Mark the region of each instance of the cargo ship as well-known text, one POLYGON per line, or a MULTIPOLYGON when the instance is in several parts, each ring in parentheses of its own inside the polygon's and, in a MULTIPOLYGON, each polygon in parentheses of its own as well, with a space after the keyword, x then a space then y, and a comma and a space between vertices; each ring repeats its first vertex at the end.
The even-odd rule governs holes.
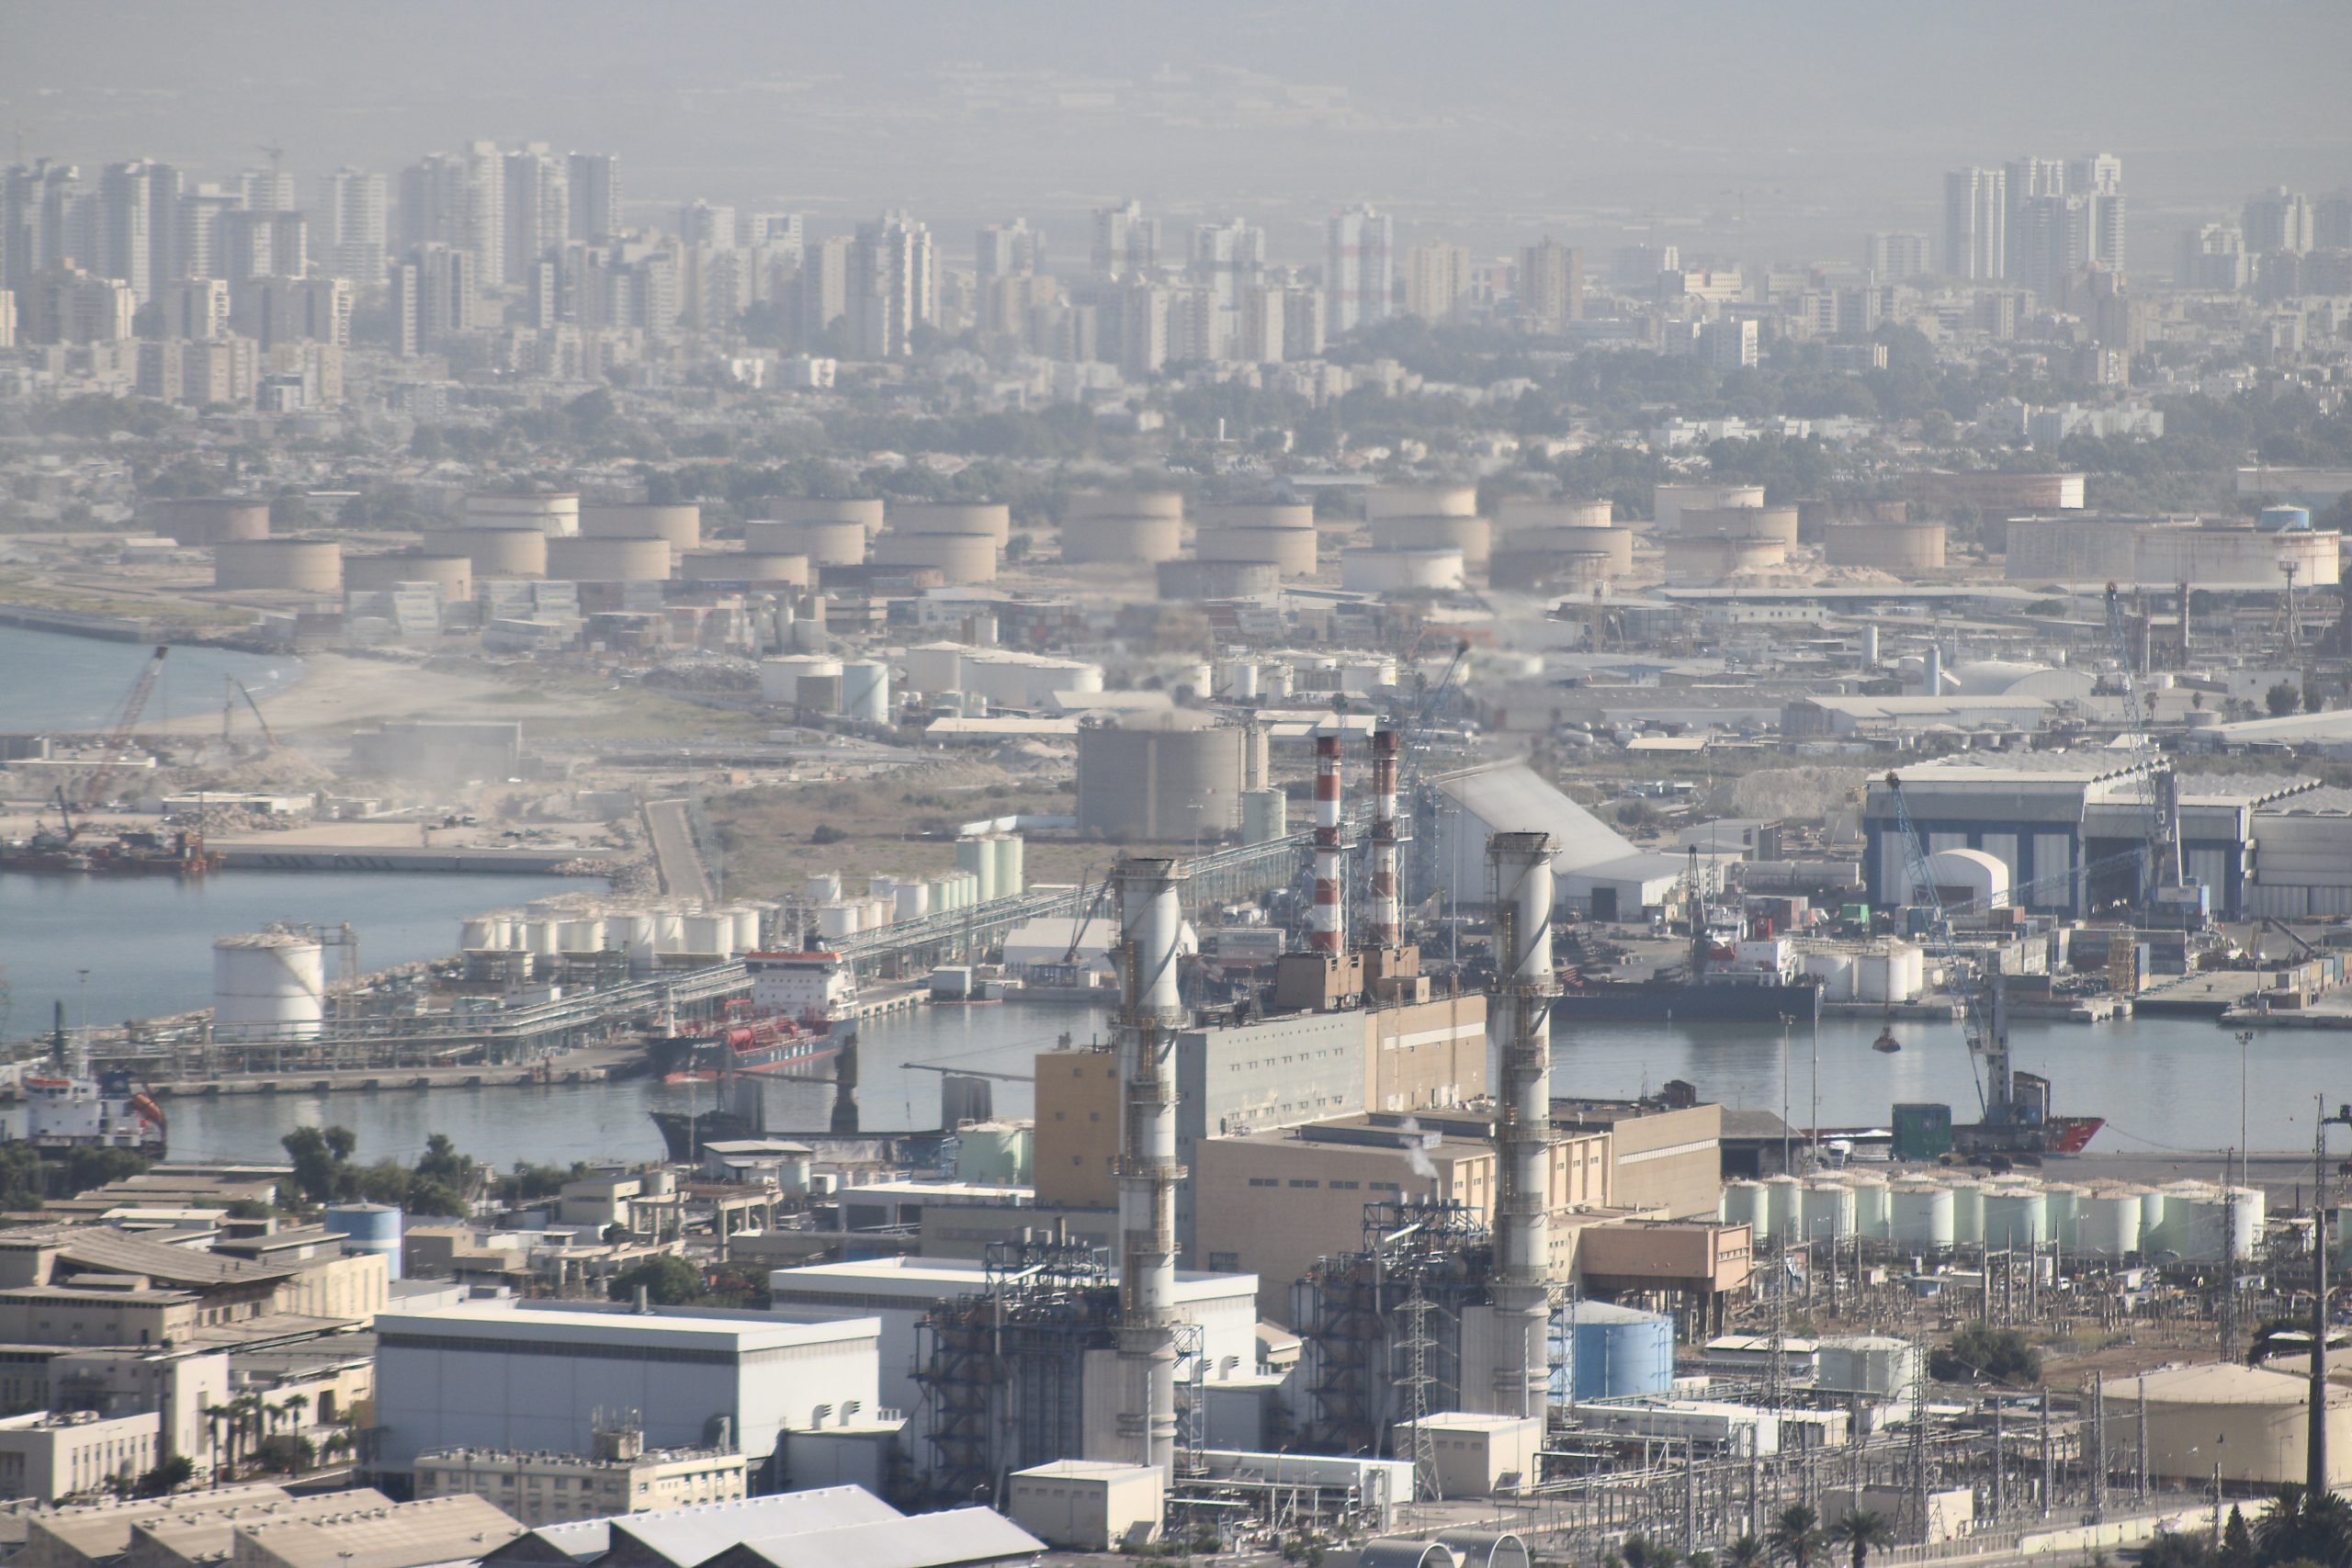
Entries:
POLYGON ((23 1138, 43 1160, 62 1160, 85 1148, 123 1149, 158 1159, 165 1154, 168 1125, 164 1111, 148 1093, 135 1087, 129 1072, 114 1068, 96 1075, 89 1071, 79 1038, 68 1034, 62 1001, 56 1005, 51 1059, 44 1069, 28 1064, 19 1082, 27 1099, 23 1138))
POLYGON ((752 953, 743 959, 752 985, 751 997, 728 1002, 718 1021, 707 1030, 671 1032, 648 1043, 650 1070, 670 1082, 712 1081, 739 1073, 786 1073, 830 1058, 839 1051, 836 1029, 855 994, 849 964, 838 953, 821 949, 799 953, 752 953))

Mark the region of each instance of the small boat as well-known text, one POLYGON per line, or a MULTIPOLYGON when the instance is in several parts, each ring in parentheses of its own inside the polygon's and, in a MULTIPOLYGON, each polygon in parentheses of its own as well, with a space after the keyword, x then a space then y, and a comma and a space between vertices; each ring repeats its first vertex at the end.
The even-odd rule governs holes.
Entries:
POLYGON ((1883 1055, 1893 1055, 1904 1049, 1902 1043, 1893 1032, 1890 1021, 1883 1029, 1881 1033, 1871 1043, 1871 1050, 1883 1055))

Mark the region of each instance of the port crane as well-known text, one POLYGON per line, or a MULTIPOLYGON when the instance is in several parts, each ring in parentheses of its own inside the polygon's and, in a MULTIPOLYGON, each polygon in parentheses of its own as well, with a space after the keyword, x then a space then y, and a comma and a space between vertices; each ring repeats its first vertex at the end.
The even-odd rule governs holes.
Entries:
MULTIPOLYGON (((85 818, 105 800, 107 787, 121 764, 136 726, 153 691, 168 654, 168 646, 157 646, 139 672, 111 728, 98 765, 91 772, 79 791, 77 808, 85 818)), ((70 843, 86 825, 69 817, 64 825, 65 838, 70 843)))

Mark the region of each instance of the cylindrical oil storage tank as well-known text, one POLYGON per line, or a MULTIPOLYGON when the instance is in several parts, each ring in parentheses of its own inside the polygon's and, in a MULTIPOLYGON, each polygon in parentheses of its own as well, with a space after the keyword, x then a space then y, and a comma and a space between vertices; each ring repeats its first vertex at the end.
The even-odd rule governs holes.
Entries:
POLYGON ((475 578, 541 578, 547 576, 548 536, 535 531, 521 529, 463 528, 428 531, 424 536, 424 550, 428 554, 462 554, 469 559, 475 578))
POLYGON ((999 897, 1017 897, 1025 891, 1025 841, 1018 833, 1000 834, 994 840, 995 881, 999 897))
POLYGON ((1315 527, 1314 506, 1304 502, 1229 502, 1202 506, 1195 513, 1196 525, 1201 531, 1257 529, 1311 530, 1315 527))
POLYGON ((1760 1245, 1770 1237, 1770 1216, 1766 1190, 1760 1182, 1747 1179, 1735 1179, 1725 1183, 1719 1202, 1719 1216, 1725 1224, 1747 1224, 1751 1228, 1751 1244, 1760 1245))
POLYGON ((1607 552, 1515 548, 1508 544, 1498 547, 1488 560, 1487 570, 1489 582, 1498 587, 1527 590, 1559 591, 1588 590, 1612 582, 1619 574, 1607 552))
POLYGON ((1632 570, 1634 532, 1626 528, 1542 525, 1506 535, 1498 545, 1497 553, 1545 551, 1561 553, 1604 552, 1613 569, 1620 573, 1632 570))
POLYGON ((267 501, 235 497, 205 497, 160 500, 150 503, 153 515, 153 529, 184 547, 209 547, 234 541, 260 539, 270 536, 270 508, 267 501))
POLYGON ((1566 1307, 1570 1327, 1571 1381, 1574 1397, 1579 1401, 1661 1394, 1671 1390, 1673 1380, 1673 1325, 1671 1317, 1599 1301, 1578 1300, 1566 1307))
POLYGON ((1853 1235, 1858 1201, 1852 1189, 1840 1180, 1815 1179, 1805 1183, 1801 1200, 1802 1227, 1798 1239, 1806 1244, 1843 1241, 1853 1235))
POLYGON ((1465 583, 1465 563, 1463 549, 1454 547, 1393 548, 1348 548, 1342 555, 1342 585, 1347 591, 1367 592, 1460 591, 1465 583))
POLYGON ((932 885, 926 881, 901 882, 893 891, 895 920, 902 922, 922 919, 931 913, 932 885))
POLYGON ((2225 1196, 2222 1189, 2202 1184, 2181 1184, 2168 1186, 2165 1198, 2165 1220, 2163 1227, 2161 1250, 2176 1254, 2184 1261, 2199 1262, 2218 1261, 2222 1257, 2227 1226, 2225 1196))
POLYGON ((1183 523, 1180 516, 1155 515, 1066 517, 1060 531, 1062 560, 1069 564, 1130 563, 1157 563, 1177 558, 1181 555, 1183 523))
POLYGON ((1946 565, 1948 525, 1939 522, 1832 525, 1824 533, 1825 560, 1828 566, 1875 569, 1896 574, 1940 570, 1946 565))
POLYGON ((773 503, 777 518, 787 523, 827 523, 854 522, 861 525, 870 538, 881 533, 885 525, 886 505, 882 498, 820 499, 801 498, 780 500, 773 503))
POLYGON ((591 582, 640 582, 667 581, 672 570, 672 547, 663 539, 618 536, 553 537, 548 541, 548 575, 555 580, 591 582))
POLYGON ((1311 576, 1318 568, 1317 534, 1311 528, 1211 528, 1204 525, 1197 536, 1195 554, 1203 562, 1260 562, 1272 565, 1284 576, 1311 576))
POLYGON ((1825 1392, 1890 1399, 1908 1394, 1920 1378, 1922 1348, 1914 1341, 1885 1336, 1838 1336, 1820 1338, 1817 1348, 1815 1387, 1825 1392))
MULTIPOLYGON (((803 678, 840 677, 844 668, 841 660, 819 655, 791 655, 761 660, 759 671, 762 701, 775 705, 791 705, 800 701, 797 685, 803 678)), ((824 897, 840 897, 837 881, 833 891, 824 897)))
POLYGON ((1710 508, 1687 508, 1681 513, 1679 538, 1723 538, 1741 540, 1771 540, 1792 547, 1798 543, 1799 512, 1794 505, 1710 508))
POLYGON ((343 1249, 346 1254, 382 1257, 386 1261, 390 1280, 401 1280, 402 1212, 398 1206, 362 1201, 327 1204, 322 1212, 322 1228, 343 1238, 343 1249))
POLYGON ((700 506, 696 503, 653 503, 587 502, 580 508, 580 533, 588 537, 663 540, 673 552, 695 548, 701 544, 700 506))
POLYGON ((996 581, 1003 540, 989 532, 944 533, 899 533, 893 530, 876 542, 873 558, 878 565, 897 567, 926 567, 940 570, 949 585, 978 585, 996 581))
POLYGON ((2142 1215, 2140 1231, 2141 1249, 2143 1253, 2152 1253, 2168 1248, 2170 1245, 2165 1230, 2168 1206, 2168 1195, 2161 1189, 2152 1188, 2141 1192, 2142 1215))
POLYGON ((1476 492, 1475 485, 1449 484, 1419 485, 1380 485, 1365 493, 1365 518, 1374 523, 1386 518, 1419 516, 1470 517, 1476 515, 1476 492))
POLYGON ((1663 544, 1665 579, 1670 586, 1701 586, 1713 583, 1740 571, 1774 570, 1786 564, 1788 546, 1776 541, 1709 537, 1692 538, 1669 537, 1663 544))
POLYGON ((370 591, 390 590, 403 583, 430 583, 440 591, 445 602, 469 601, 472 596, 472 561, 463 554, 428 554, 391 553, 345 557, 342 566, 345 590, 370 591))
POLYGON ((1530 530, 1559 528, 1606 529, 1613 522, 1613 503, 1607 500, 1548 500, 1528 497, 1507 497, 1499 502, 1497 519, 1498 529, 1505 536, 1530 530))
POLYGON ((1951 1188, 1930 1180, 1916 1178, 1900 1179, 1889 1184, 1889 1240, 1927 1252, 1946 1252, 1955 1245, 1954 1194, 1951 1188))
POLYGON ((809 901, 820 903, 838 901, 842 896, 842 878, 838 871, 828 871, 808 874, 805 886, 809 901))
POLYGON ((1855 1197, 1854 1228, 1857 1235, 1872 1239, 1885 1239, 1889 1232, 1890 1184, 1885 1177, 1878 1173, 1849 1169, 1843 1174, 1855 1197))
POLYGON ((809 561, 805 555, 764 552, 705 550, 686 553, 678 559, 678 574, 684 581, 708 583, 727 582, 763 588, 807 587, 810 581, 809 561))
POLYGON ((865 560, 871 536, 854 520, 799 522, 759 520, 745 524, 745 548, 748 552, 805 555, 816 567, 860 565, 865 560))
POLYGON ((2098 1188, 2084 1192, 2077 1198, 2073 1250, 2081 1255, 2120 1259, 2142 1250, 2143 1194, 2136 1189, 2098 1188))
POLYGON ((502 923, 495 916, 481 915, 463 919, 460 923, 460 952, 494 951, 502 947, 502 923))
POLYGON ((862 931, 865 905, 861 899, 820 906, 817 910, 819 932, 830 942, 838 942, 862 931))
POLYGON ((1394 549, 1448 546, 1462 550, 1466 566, 1482 566, 1492 557, 1493 529, 1490 521, 1478 516, 1384 516, 1371 524, 1372 539, 1376 547, 1394 549))
POLYGON ((2038 1186, 2003 1183, 1986 1186, 1983 1191, 1982 1241, 1988 1247, 2025 1247, 2038 1246, 2047 1240, 2047 1200, 2038 1186))
POLYGON ((2043 1182, 2042 1189, 2045 1200, 2045 1234, 2048 1239, 2068 1251, 2075 1248, 2079 1233, 2080 1207, 2084 1190, 2080 1186, 2063 1182, 2043 1182))
POLYGON ((985 534, 1001 548, 1010 540, 1010 509, 1007 503, 903 502, 892 500, 886 510, 889 533, 904 536, 958 536, 985 534))
POLYGON ((2267 1228, 2267 1195, 2263 1190, 2248 1187, 2224 1188, 2224 1202, 2233 1211, 2224 1215, 2224 1225, 2231 1238, 2231 1258, 2241 1260, 2251 1258, 2267 1228))
POLYGON ((556 948, 559 953, 592 953, 603 951, 605 944, 605 921, 597 918, 578 918, 560 920, 557 924, 556 948))
POLYGON ((737 952, 749 952, 758 948, 761 942, 761 914, 757 908, 751 906, 734 906, 725 911, 732 920, 734 947, 737 952))
POLYGON ((576 536, 580 531, 581 502, 576 492, 472 493, 463 498, 463 519, 467 527, 532 529, 549 536, 576 536))
POLYGON ((980 836, 960 837, 955 845, 958 870, 973 874, 978 880, 976 894, 978 901, 986 902, 997 897, 998 891, 995 885, 996 863, 988 840, 980 836))
POLYGON ((1119 519, 1155 517, 1182 522, 1185 514, 1183 493, 1173 490, 1146 490, 1138 491, 1085 491, 1069 493, 1065 502, 1064 525, 1072 520, 1119 519))
POLYGON ((1114 841, 1215 841, 1239 829, 1239 798, 1245 780, 1244 731, 1196 710, 1130 713, 1113 724, 1080 729, 1077 766, 1078 821, 1080 833, 1097 833, 1114 841))
POLYGON ((1770 1235, 1776 1239, 1792 1244, 1801 1243, 1804 1237, 1804 1217, 1802 1209, 1804 1188, 1802 1181, 1794 1176, 1782 1173, 1764 1179, 1770 1235))
POLYGON ((876 660, 844 662, 841 667, 841 715, 847 718, 871 724, 888 724, 891 716, 889 665, 876 660))
POLYGON ((836 716, 840 711, 842 677, 838 674, 809 673, 799 677, 795 687, 795 703, 804 716, 836 716))
POLYGON ((1246 791, 1243 796, 1243 842, 1248 845, 1266 842, 1287 835, 1287 797, 1283 791, 1274 788, 1246 791))
POLYGON ((660 909, 655 911, 654 945, 657 953, 673 953, 685 951, 684 913, 675 909, 660 909))
POLYGON ((213 942, 213 998, 215 1029, 277 1038, 312 1038, 319 1034, 326 1009, 323 950, 319 941, 286 932, 267 931, 219 938, 213 942))
POLYGON ((1821 987, 1821 998, 1827 1001, 1851 1001, 1855 995, 1855 959, 1851 953, 1825 951, 1804 953, 1799 964, 1804 974, 1815 979, 1821 987))
POLYGON ((1660 484, 1655 487, 1652 515, 1658 534, 1668 536, 1679 531, 1680 519, 1685 509, 1762 507, 1765 503, 1765 489, 1759 485, 1704 483, 1660 484))
POLYGON ((639 910, 612 917, 607 930, 616 932, 616 943, 626 955, 632 971, 641 974, 651 968, 657 950, 657 918, 650 911, 639 910))
POLYGON ((214 547, 215 588, 225 590, 266 590, 328 593, 342 592, 342 543, 333 540, 288 537, 228 541, 214 547))
POLYGON ((734 927, 730 917, 706 911, 686 914, 684 918, 684 951, 691 953, 730 956, 733 951, 734 927))
POLYGON ((558 933, 560 922, 552 918, 534 917, 520 922, 520 950, 536 954, 553 955, 559 951, 558 933))
POLYGON ((1279 591, 1283 571, 1276 564, 1255 562, 1183 559, 1159 562, 1155 570, 1158 598, 1169 602, 1206 601, 1265 598, 1279 591))
POLYGON ((1952 1181, 1954 1238, 1957 1245, 1976 1245, 1985 1241, 1984 1224, 1986 1196, 1983 1184, 1973 1179, 1962 1179, 1952 1181))

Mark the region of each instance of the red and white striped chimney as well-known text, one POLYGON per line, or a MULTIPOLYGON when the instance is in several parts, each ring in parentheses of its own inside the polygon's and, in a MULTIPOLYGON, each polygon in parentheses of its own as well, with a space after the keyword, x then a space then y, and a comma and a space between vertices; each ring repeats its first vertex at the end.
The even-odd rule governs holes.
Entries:
POLYGON ((1310 951, 1337 954, 1344 951, 1344 916, 1340 837, 1340 737, 1335 732, 1316 738, 1317 774, 1315 784, 1315 906, 1309 942, 1310 951))
POLYGON ((1395 729, 1383 727, 1373 737, 1372 784, 1374 807, 1368 897, 1368 943, 1374 947, 1393 948, 1402 941, 1398 880, 1397 789, 1399 739, 1395 729))

